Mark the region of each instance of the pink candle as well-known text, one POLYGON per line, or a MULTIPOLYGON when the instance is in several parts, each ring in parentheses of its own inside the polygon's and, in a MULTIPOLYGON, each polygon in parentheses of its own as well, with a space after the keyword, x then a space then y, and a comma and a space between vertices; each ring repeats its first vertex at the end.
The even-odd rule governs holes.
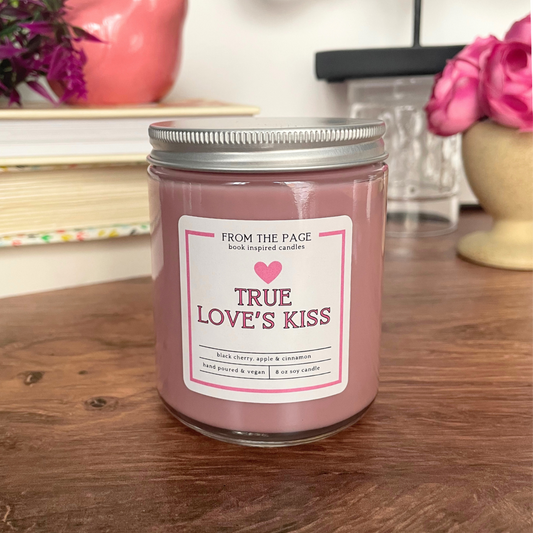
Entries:
POLYGON ((381 122, 331 119, 205 119, 152 125, 150 132, 153 148, 149 176, 152 237, 158 391, 168 409, 186 425, 220 440, 258 446, 294 445, 326 437, 355 422, 370 406, 378 391, 382 261, 386 200, 387 170, 382 140, 384 128, 381 122))

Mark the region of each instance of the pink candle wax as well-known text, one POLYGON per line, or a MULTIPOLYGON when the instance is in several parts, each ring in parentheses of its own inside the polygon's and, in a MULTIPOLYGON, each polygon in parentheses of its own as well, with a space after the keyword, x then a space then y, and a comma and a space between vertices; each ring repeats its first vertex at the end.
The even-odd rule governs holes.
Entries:
POLYGON ((382 123, 350 120, 287 121, 294 138, 283 138, 286 128, 263 118, 166 123, 151 126, 153 150, 149 172, 158 389, 167 408, 186 425, 218 439, 250 445, 277 446, 307 442, 330 435, 356 421, 369 407, 378 391, 382 261, 386 200, 387 167, 383 162, 382 123))

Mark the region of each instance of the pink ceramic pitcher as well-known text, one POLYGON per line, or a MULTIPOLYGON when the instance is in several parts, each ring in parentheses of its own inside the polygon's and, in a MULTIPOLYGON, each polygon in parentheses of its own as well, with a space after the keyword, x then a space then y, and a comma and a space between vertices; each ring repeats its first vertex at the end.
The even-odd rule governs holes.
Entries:
POLYGON ((88 99, 70 103, 98 105, 138 104, 159 101, 166 95, 173 85, 180 67, 182 30, 187 8, 187 0, 68 0, 69 10, 68 21, 82 28, 101 39, 105 43, 83 42, 83 47, 88 59, 84 70, 88 92, 88 99))

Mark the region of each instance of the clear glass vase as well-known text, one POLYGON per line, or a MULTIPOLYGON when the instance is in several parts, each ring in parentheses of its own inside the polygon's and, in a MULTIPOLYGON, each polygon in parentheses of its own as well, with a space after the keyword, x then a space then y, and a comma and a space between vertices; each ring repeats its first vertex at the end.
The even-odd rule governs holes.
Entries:
POLYGON ((389 156, 388 162, 390 169, 387 218, 387 234, 391 236, 435 236, 455 231, 459 213, 458 190, 458 179, 462 171, 460 152, 460 136, 440 137, 431 134, 427 129, 424 107, 430 96, 434 76, 417 76, 419 77, 375 78, 352 80, 347 84, 351 116, 355 118, 379 118, 387 124, 387 131, 384 138, 389 156))

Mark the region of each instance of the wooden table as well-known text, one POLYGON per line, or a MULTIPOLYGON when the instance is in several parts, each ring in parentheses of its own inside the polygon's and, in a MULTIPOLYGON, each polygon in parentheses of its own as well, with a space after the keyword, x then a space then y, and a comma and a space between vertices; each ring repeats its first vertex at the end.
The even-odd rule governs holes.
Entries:
POLYGON ((223 532, 329 533, 334 532, 530 532, 532 527, 532 441, 531 274, 478 267, 455 258, 454 245, 461 234, 490 224, 481 213, 463 213, 459 231, 446 237, 411 240, 389 240, 386 260, 381 391, 376 402, 361 423, 319 444, 280 449, 255 449, 223 444, 199 435, 179 424, 163 408, 154 389, 153 344, 150 280, 140 279, 0 300, 0 531, 60 533, 223 532))

